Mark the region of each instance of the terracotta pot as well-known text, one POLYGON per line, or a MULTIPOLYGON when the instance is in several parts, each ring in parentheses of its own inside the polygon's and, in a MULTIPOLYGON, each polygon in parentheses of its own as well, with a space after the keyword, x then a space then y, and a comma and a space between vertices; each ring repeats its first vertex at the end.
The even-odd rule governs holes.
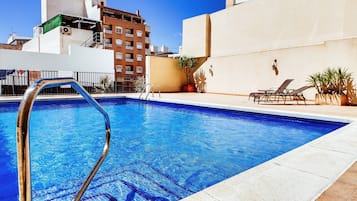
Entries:
POLYGON ((193 84, 189 84, 187 85, 183 85, 182 90, 186 92, 195 92, 196 90, 194 85, 193 84))
POLYGON ((316 94, 315 97, 315 104, 328 105, 338 105, 342 106, 343 105, 347 105, 348 101, 348 100, 346 95, 328 94, 316 94))

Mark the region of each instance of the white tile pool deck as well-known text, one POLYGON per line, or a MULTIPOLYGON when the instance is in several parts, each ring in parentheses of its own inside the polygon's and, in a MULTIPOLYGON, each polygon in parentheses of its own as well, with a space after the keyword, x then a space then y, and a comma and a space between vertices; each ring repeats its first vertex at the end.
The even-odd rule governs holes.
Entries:
MULTIPOLYGON (((267 113, 280 114, 318 119, 339 120, 352 123, 346 126, 298 148, 230 178, 190 196, 182 200, 185 201, 251 201, 255 200, 260 201, 270 201, 274 200, 281 201, 305 201, 315 200, 345 172, 357 159, 357 107, 347 106, 320 106, 311 104, 303 105, 304 104, 296 105, 295 101, 292 105, 282 105, 256 104, 249 100, 244 96, 236 96, 212 94, 186 93, 163 93, 159 99, 157 94, 149 99, 169 102, 186 103, 190 104, 215 107, 267 113)), ((122 96, 137 98, 139 94, 119 94, 122 96)), ((13 97, 1 97, 0 101, 14 99, 13 97)))

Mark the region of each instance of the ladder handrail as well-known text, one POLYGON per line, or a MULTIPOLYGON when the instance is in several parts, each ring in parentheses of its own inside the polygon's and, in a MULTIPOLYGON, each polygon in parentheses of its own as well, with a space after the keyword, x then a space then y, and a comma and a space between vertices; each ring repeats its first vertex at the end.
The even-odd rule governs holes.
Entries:
POLYGON ((106 138, 105 144, 101 155, 96 164, 91 171, 89 175, 78 192, 75 198, 75 201, 79 201, 89 185, 108 153, 110 144, 110 122, 108 114, 90 94, 72 78, 56 78, 52 79, 41 79, 32 84, 26 91, 19 107, 18 113, 16 133, 17 137, 18 168, 19 190, 19 197, 20 201, 31 201, 32 197, 31 192, 31 179, 30 164, 29 135, 29 121, 32 107, 39 92, 43 89, 56 87, 66 85, 71 85, 78 93, 82 95, 87 102, 93 106, 103 115, 105 120, 106 138))
MULTIPOLYGON (((139 94, 139 98, 140 100, 143 94, 146 90, 147 85, 148 86, 152 86, 150 85, 152 84, 148 83, 144 85, 142 90, 141 91, 140 96, 139 94)), ((149 93, 150 93, 150 92, 149 91, 149 93)))
POLYGON ((153 97, 154 95, 152 90, 154 86, 154 84, 149 84, 149 89, 147 93, 146 94, 145 100, 148 100, 148 97, 151 91, 152 95, 153 97))
MULTIPOLYGON (((152 96, 153 97, 154 97, 154 93, 153 90, 155 85, 150 83, 146 83, 148 84, 145 84, 139 96, 139 98, 140 100, 143 94, 146 90, 147 86, 149 86, 149 90, 146 93, 145 100, 148 100, 148 97, 151 92, 152 96)), ((158 86, 157 89, 158 89, 159 97, 160 99, 161 97, 161 93, 160 86, 158 86)))

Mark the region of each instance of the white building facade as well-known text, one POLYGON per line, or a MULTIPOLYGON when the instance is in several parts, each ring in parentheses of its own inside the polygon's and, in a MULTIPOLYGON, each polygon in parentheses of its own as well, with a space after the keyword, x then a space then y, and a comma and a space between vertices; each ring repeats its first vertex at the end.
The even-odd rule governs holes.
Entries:
POLYGON ((96 33, 101 32, 100 11, 97 5, 106 5, 106 0, 59 0, 41 0, 41 15, 42 23, 33 29, 33 39, 23 45, 22 52, 17 52, 11 51, 3 52, 4 55, 13 54, 13 58, 19 59, 9 59, 0 61, 0 66, 23 69, 50 70, 62 70, 92 72, 101 72, 112 73, 114 64, 113 59, 113 51, 109 50, 103 49, 101 35, 96 33))

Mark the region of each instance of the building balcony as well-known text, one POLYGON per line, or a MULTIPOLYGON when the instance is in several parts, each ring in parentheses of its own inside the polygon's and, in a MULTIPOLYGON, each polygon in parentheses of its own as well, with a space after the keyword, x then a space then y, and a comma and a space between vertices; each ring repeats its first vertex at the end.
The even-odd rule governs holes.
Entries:
POLYGON ((110 43, 104 43, 104 47, 112 47, 112 44, 110 43))
POLYGON ((106 29, 105 29, 102 31, 106 34, 112 34, 112 30, 106 29))
POLYGON ((149 32, 150 34, 151 30, 151 27, 149 26, 145 26, 145 32, 149 32))
POLYGON ((126 46, 126 49, 133 50, 135 48, 132 46, 126 46))
POLYGON ((126 71, 125 74, 132 75, 134 74, 134 71, 126 71))
POLYGON ((151 53, 150 49, 145 49, 145 55, 151 55, 151 53))
POLYGON ((126 58, 125 60, 128 62, 134 62, 134 59, 132 58, 126 58))
POLYGON ((128 33, 124 34, 128 37, 134 37, 134 34, 128 33))
POLYGON ((150 44, 150 38, 149 37, 145 37, 145 42, 146 44, 150 44))

